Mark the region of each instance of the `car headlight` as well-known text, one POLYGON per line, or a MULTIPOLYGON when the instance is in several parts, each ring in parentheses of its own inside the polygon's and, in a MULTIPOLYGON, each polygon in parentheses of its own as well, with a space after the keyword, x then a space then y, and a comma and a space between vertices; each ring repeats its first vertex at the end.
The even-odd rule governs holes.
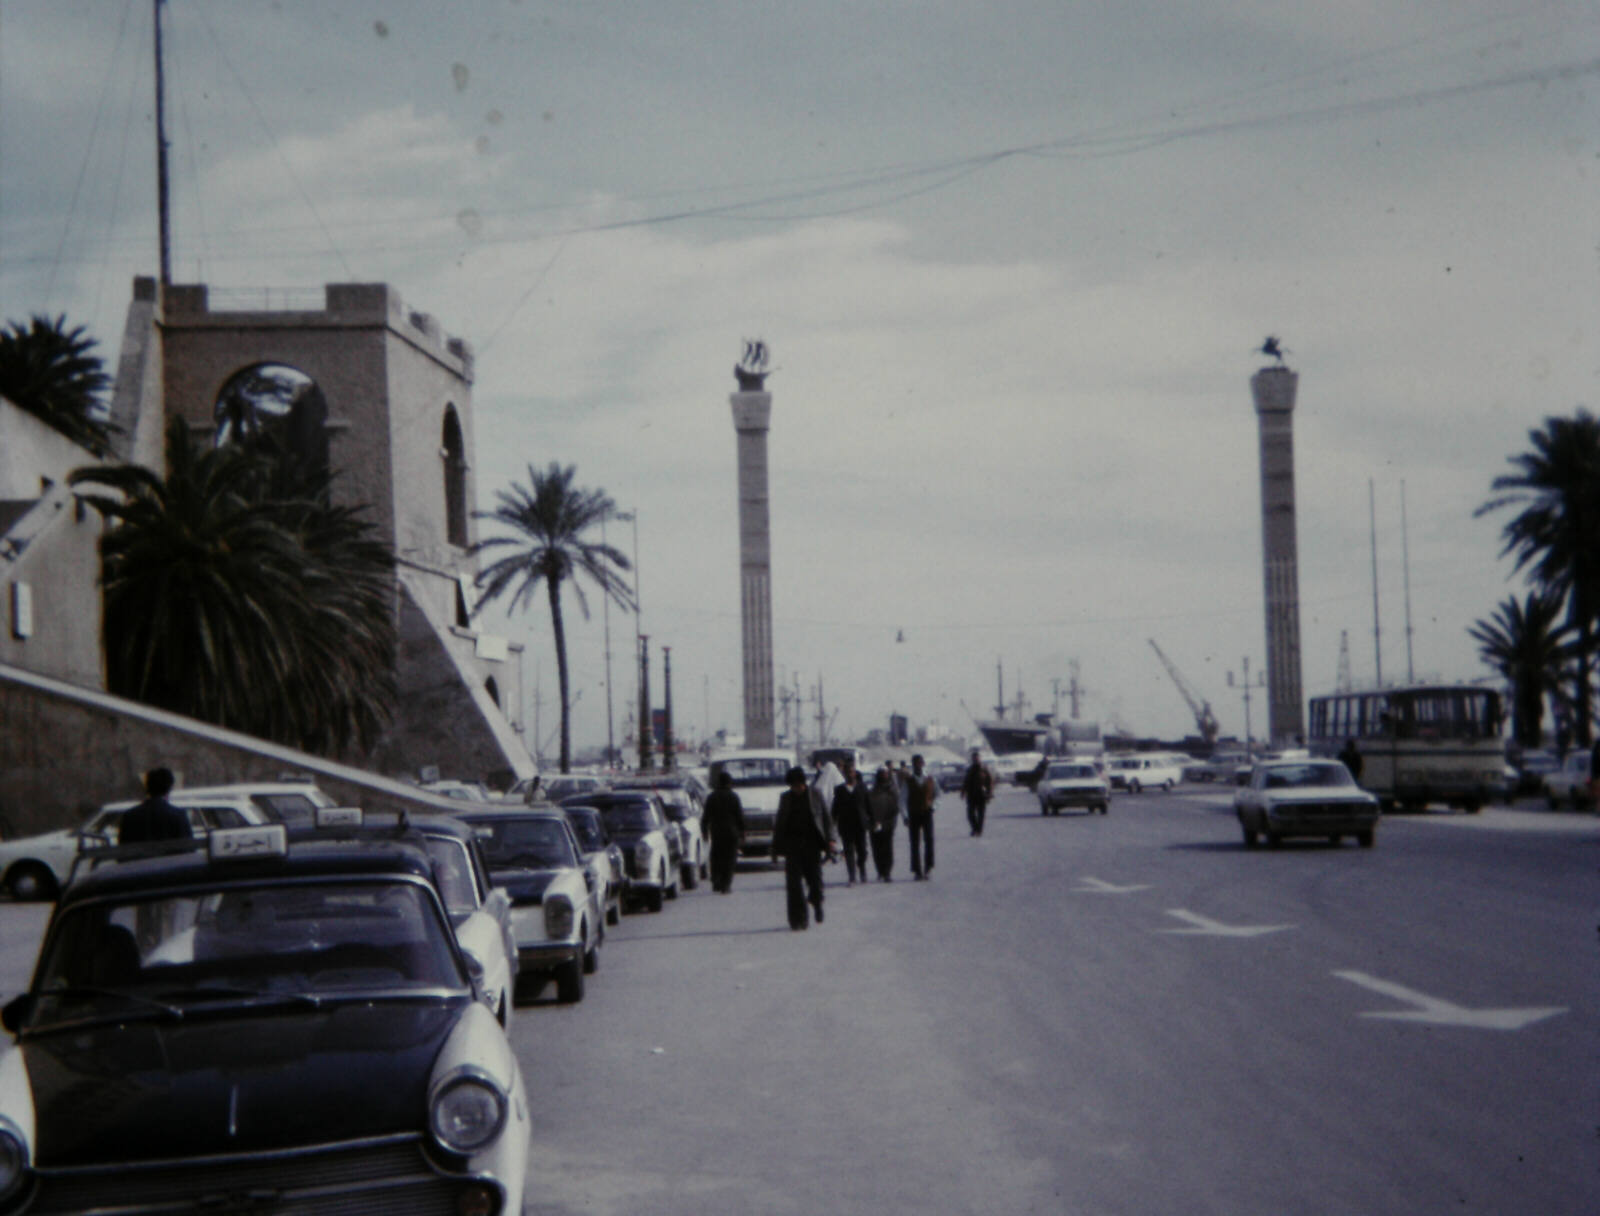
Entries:
POLYGON ((474 1070, 465 1070, 449 1076, 435 1089, 430 1108, 430 1130, 440 1145, 451 1152, 468 1155, 484 1148, 500 1134, 507 1117, 507 1100, 500 1088, 488 1077, 474 1070))
POLYGON ((8 1198, 22 1186, 28 1172, 28 1150, 21 1134, 8 1120, 0 1120, 0 1199, 8 1198))
POLYGON ((649 870, 653 862, 653 850, 649 843, 641 840, 635 847, 634 854, 636 867, 641 873, 649 870))
POLYGON ((544 912, 546 937, 556 939, 569 937, 573 931, 574 917, 574 910, 570 899, 562 894, 545 899, 544 912))

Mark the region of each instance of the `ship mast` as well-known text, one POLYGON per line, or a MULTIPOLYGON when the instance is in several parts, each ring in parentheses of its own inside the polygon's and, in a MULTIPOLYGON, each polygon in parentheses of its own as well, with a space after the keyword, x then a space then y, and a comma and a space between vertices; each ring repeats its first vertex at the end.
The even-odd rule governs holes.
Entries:
POLYGON ((168 163, 164 105, 164 75, 161 16, 163 0, 153 0, 154 55, 155 59, 155 109, 156 119, 160 284, 163 290, 171 284, 171 246, 168 163))

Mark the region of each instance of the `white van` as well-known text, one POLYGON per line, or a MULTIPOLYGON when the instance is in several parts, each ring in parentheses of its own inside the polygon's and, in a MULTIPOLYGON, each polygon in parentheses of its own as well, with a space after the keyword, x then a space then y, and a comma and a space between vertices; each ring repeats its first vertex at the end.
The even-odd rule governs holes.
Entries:
POLYGON ((1112 788, 1123 789, 1136 794, 1147 788, 1171 789, 1183 780, 1183 766, 1174 756, 1164 753, 1130 754, 1111 757, 1107 762, 1106 777, 1112 788))
POLYGON ((1565 802, 1571 805, 1573 809, 1582 809, 1594 805, 1594 797, 1591 791, 1591 752, 1587 749, 1578 749, 1568 753, 1558 770, 1546 774, 1544 781, 1549 808, 1556 809, 1565 802))

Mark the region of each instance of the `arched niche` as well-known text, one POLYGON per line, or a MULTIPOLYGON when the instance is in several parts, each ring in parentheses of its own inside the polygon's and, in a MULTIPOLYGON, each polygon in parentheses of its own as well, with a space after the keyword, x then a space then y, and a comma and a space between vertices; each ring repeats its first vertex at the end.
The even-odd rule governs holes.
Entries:
POLYGON ((454 406, 449 404, 446 408, 442 429, 440 455, 443 463, 443 483, 446 512, 446 533, 449 544, 463 548, 469 546, 467 491, 467 467, 464 441, 460 421, 454 406))
POLYGON ((238 371, 225 382, 213 407, 214 443, 219 447, 231 443, 268 440, 297 459, 306 470, 324 476, 329 470, 329 443, 327 425, 327 405, 321 389, 311 377, 288 364, 258 363, 238 371))

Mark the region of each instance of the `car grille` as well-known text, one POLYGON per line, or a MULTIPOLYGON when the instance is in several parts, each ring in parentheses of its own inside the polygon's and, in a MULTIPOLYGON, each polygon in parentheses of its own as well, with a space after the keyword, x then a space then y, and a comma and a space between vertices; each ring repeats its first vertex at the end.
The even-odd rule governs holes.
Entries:
POLYGON ((1300 802, 1284 805, 1279 808, 1280 812, 1308 817, 1347 817, 1368 810, 1366 803, 1331 801, 1329 802, 1300 802))
POLYGON ((119 1165, 113 1169, 41 1171, 31 1213, 91 1213, 100 1216, 146 1216, 198 1212, 257 1214, 264 1216, 353 1216, 382 1211, 387 1216, 452 1216, 460 1182, 437 1174, 429 1167, 415 1138, 402 1140, 230 1158, 164 1162, 153 1165, 119 1165))

